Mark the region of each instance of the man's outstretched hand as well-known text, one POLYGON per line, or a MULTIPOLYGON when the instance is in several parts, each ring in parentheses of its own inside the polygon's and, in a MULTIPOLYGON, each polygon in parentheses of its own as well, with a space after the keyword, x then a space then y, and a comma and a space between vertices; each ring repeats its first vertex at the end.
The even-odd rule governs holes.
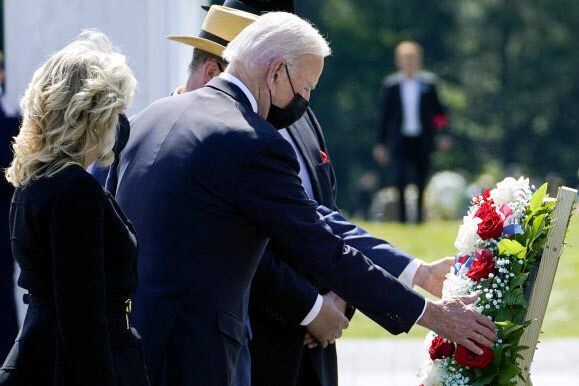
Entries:
POLYGON ((450 268, 454 266, 455 261, 454 257, 448 257, 432 263, 424 263, 418 268, 413 281, 413 285, 419 286, 438 298, 442 297, 442 293, 443 283, 446 278, 446 274, 450 272, 450 268))
POLYGON ((450 299, 445 299, 434 302, 429 300, 424 314, 417 323, 418 324, 435 332, 445 339, 462 345, 471 351, 480 355, 483 353, 481 349, 473 343, 473 341, 489 348, 493 349, 497 340, 496 327, 494 323, 483 315, 473 310, 468 306, 475 302, 480 293, 477 293, 467 296, 454 297, 450 299))

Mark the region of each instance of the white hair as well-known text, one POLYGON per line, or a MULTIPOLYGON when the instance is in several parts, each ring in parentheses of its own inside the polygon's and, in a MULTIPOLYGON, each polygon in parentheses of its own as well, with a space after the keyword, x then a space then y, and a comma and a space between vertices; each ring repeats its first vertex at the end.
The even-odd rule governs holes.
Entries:
POLYGON ((223 58, 233 66, 239 65, 244 68, 251 69, 261 66, 269 66, 277 59, 283 59, 293 69, 303 55, 311 54, 325 57, 331 55, 331 50, 327 41, 314 26, 307 21, 293 14, 284 12, 273 12, 265 14, 243 30, 234 40, 229 43, 223 54, 223 58))

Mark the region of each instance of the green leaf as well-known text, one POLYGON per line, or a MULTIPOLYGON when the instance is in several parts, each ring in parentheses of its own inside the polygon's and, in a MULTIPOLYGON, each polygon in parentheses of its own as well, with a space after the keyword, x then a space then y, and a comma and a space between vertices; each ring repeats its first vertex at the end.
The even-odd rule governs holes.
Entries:
POLYGON ((535 211, 542 207, 544 199, 546 194, 547 188, 548 183, 545 183, 534 193, 532 199, 531 197, 530 206, 531 211, 535 211))
POLYGON ((526 272, 528 273, 524 273, 518 274, 511 280, 510 285, 513 288, 520 286, 527 282, 530 272, 526 272))
POLYGON ((524 325, 520 324, 521 325, 517 324, 511 323, 511 325, 504 330, 503 333, 503 337, 506 337, 513 332, 521 328, 524 328, 524 325))
POLYGON ((533 220, 533 228, 534 236, 532 240, 530 240, 531 243, 538 238, 541 234, 544 228, 545 224, 545 214, 538 216, 533 220))
MULTIPOLYGON (((531 347, 524 345, 520 345, 516 347, 515 350, 517 352, 523 351, 528 349, 531 347)), ((533 321, 528 321, 524 323, 527 324, 524 327, 527 327, 530 323, 528 325, 527 322, 531 322, 533 321)))
POLYGON ((472 383, 472 386, 483 386, 487 385, 497 376, 498 372, 498 370, 486 375, 481 377, 479 376, 476 381, 472 383))
POLYGON ((492 350, 493 352, 493 363, 492 361, 493 366, 498 367, 501 360, 503 350, 511 346, 511 344, 500 344, 492 350))
POLYGON ((515 320, 514 315, 515 312, 507 307, 501 307, 498 311, 495 317, 495 321, 500 322, 512 320, 515 320))
POLYGON ((525 257, 527 251, 525 247, 515 240, 503 239, 499 244, 499 254, 504 255, 511 253, 520 258, 525 257))
POLYGON ((499 373, 497 379, 500 382, 505 382, 509 381, 513 378, 515 377, 523 371, 514 363, 508 363, 499 370, 499 373))
POLYGON ((516 288, 512 289, 504 295, 504 300, 503 300, 506 305, 514 307, 515 306, 526 306, 527 304, 526 300, 525 299, 523 290, 520 286, 516 288))

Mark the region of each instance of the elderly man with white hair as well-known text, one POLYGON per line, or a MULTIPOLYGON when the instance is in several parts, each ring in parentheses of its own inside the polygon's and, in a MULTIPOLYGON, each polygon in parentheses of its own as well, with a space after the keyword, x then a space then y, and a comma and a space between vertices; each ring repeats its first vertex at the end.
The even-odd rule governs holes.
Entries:
MULTIPOLYGON (((496 337, 493 323, 468 307, 477 297, 466 297, 436 302, 427 301, 332 233, 316 210, 316 203, 308 199, 298 176, 299 166, 293 147, 275 130, 288 126, 303 114, 323 68, 324 58, 331 53, 327 42, 312 25, 292 14, 276 12, 263 15, 231 42, 223 55, 230 64, 224 73, 199 90, 157 101, 135 118, 130 138, 119 165, 118 200, 137 230, 140 242, 139 260, 140 288, 133 300, 135 307, 134 322, 142 334, 150 378, 155 385, 230 385, 233 381, 237 358, 243 340, 244 300, 258 263, 269 240, 281 257, 295 267, 308 271, 322 283, 392 333, 406 332, 417 322, 444 337, 463 344, 476 352, 480 350, 469 338, 491 347, 496 337)), ((345 318, 339 322, 338 330, 348 325, 345 318)))

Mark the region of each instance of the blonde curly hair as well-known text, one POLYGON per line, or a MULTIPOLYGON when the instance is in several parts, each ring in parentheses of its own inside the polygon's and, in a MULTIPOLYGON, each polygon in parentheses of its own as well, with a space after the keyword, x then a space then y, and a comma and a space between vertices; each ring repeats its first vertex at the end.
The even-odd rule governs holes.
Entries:
POLYGON ((20 103, 23 119, 19 134, 13 140, 14 159, 6 172, 6 178, 14 187, 24 186, 36 179, 52 176, 70 165, 79 165, 83 167, 87 155, 97 149, 99 164, 106 166, 114 161, 113 147, 115 142, 118 115, 130 103, 137 83, 131 70, 126 63, 126 58, 115 48, 104 34, 96 30, 85 30, 70 44, 50 57, 35 73, 20 103))

